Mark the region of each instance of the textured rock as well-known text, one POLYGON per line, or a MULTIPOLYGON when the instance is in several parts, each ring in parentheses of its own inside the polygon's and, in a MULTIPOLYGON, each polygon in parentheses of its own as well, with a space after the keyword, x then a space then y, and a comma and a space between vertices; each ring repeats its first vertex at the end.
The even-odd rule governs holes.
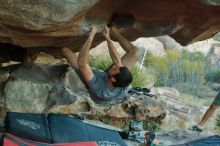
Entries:
POLYGON ((188 128, 192 125, 199 122, 204 112, 203 110, 185 105, 183 104, 179 101, 181 97, 180 97, 179 93, 176 89, 172 88, 165 87, 161 87, 159 88, 155 88, 151 90, 166 107, 167 113, 166 118, 165 116, 163 127, 169 129, 169 130, 172 129, 181 127, 182 128, 188 128), (174 124, 169 124, 171 123, 176 123, 174 124))
POLYGON ((211 38, 212 39, 208 39, 203 41, 196 42, 185 47, 184 49, 185 49, 190 52, 200 52, 204 54, 205 55, 207 55, 211 50, 213 45, 213 49, 215 46, 215 44, 219 43, 218 42, 211 38))
POLYGON ((153 99, 150 97, 141 95, 139 96, 135 95, 131 97, 123 102, 119 103, 111 102, 113 103, 99 104, 95 104, 91 99, 85 87, 76 74, 71 68, 66 65, 35 65, 28 64, 24 65, 17 65, 13 67, 0 70, 2 73, 0 77, 2 80, 1 92, 2 102, 0 114, 3 120, 6 111, 12 111, 30 113, 48 113, 52 112, 56 113, 73 114, 83 114, 93 119, 98 119, 107 118, 114 123, 115 122, 123 123, 123 121, 127 121, 132 118, 138 118, 136 119, 146 120, 150 119, 158 122, 159 123, 163 123, 163 119, 165 118, 166 114, 165 110, 162 104, 155 99, 153 99))
POLYGON ((88 118, 107 122, 109 124, 121 127, 127 124, 133 118, 141 120, 151 120, 155 121, 165 128, 171 126, 170 129, 181 127, 183 128, 187 128, 193 124, 191 123, 197 123, 200 119, 206 109, 197 109, 181 104, 179 101, 180 96, 177 90, 170 88, 153 88, 151 91, 157 96, 141 95, 135 95, 137 94, 130 95, 128 99, 122 102, 118 103, 113 102, 104 104, 95 104, 91 99, 86 89, 74 71, 68 65, 37 65, 27 64, 25 65, 16 65, 0 69, 1 74, 0 77, 1 81, 0 86, 1 96, 0 124, 3 124, 5 116, 5 112, 12 111, 30 113, 48 113, 81 114, 85 115, 88 118), (176 123, 171 125, 170 123, 176 123))
MULTIPOLYGON (((1 76, 0 74, 0 89, 4 89, 4 87, 10 75, 10 71, 9 68, 4 68, 6 69, 2 69, 0 72, 1 76)), ((6 110, 5 107, 5 102, 4 93, 0 92, 0 124, 1 126, 4 121, 5 113, 6 110)))
MULTIPOLYGON (((0 25, 0 42, 12 44, 24 47, 51 47, 42 50, 54 55, 59 55, 56 47, 69 47, 76 51, 79 51, 86 38, 93 22, 98 26, 98 33, 92 46, 99 44, 104 39, 100 32, 108 22, 113 14, 116 13, 116 22, 118 26, 124 28, 119 30, 131 41, 132 41, 140 37, 148 37, 166 35, 170 35, 181 44, 203 40, 211 37, 220 30, 220 20, 219 16, 220 10, 219 2, 215 1, 201 0, 194 1, 190 0, 179 1, 169 0, 166 1, 162 0, 153 1, 149 0, 138 0, 134 1, 120 0, 66 0, 67 1, 61 0, 34 0, 17 0, 16 2, 11 0, 0 0, 0 16, 1 20, 0 25)), ((22 57, 28 58, 25 55, 26 49, 20 48, 16 48, 9 50, 3 47, 0 52, 5 57, 1 58, 1 62, 8 60, 22 60, 22 57)), ((32 52, 32 48, 27 50, 32 52)))
POLYGON ((69 88, 73 91, 77 91, 81 90, 85 92, 87 91, 87 90, 77 74, 71 67, 68 67, 66 71, 63 75, 60 81, 63 85, 69 88))
MULTIPOLYGON (((92 56, 98 58, 96 57, 103 58, 110 58, 109 52, 108 49, 107 42, 105 41, 90 50, 90 53, 92 56)), ((118 42, 113 42, 114 45, 117 49, 117 51, 121 57, 125 54, 125 52, 122 48, 118 42)))
POLYGON ((60 59, 57 59, 50 55, 42 52, 37 55, 35 60, 32 61, 36 64, 49 64, 53 65, 65 63, 65 61, 60 59))
POLYGON ((180 96, 178 91, 176 89, 168 87, 161 87, 159 88, 153 88, 152 91, 153 93, 157 95, 157 96, 163 100, 167 100, 168 98, 176 100, 179 100, 180 96))
POLYGON ((39 113, 43 112, 43 111, 46 106, 47 97, 51 87, 49 85, 45 84, 44 85, 40 84, 33 84, 30 82, 20 80, 22 81, 10 81, 6 84, 5 89, 6 104, 6 108, 14 112, 22 112, 39 113))
MULTIPOLYGON (((164 45, 159 41, 157 39, 150 37, 152 38, 140 38, 135 41, 134 40, 134 45, 138 47, 139 49, 140 47, 141 53, 142 54, 146 53, 145 52, 146 49, 147 53, 150 53, 156 56, 164 56, 166 53, 164 49, 164 45)), ((143 58, 143 55, 142 56, 143 58)))
POLYGON ((3 68, 0 70, 2 73, 0 77, 1 81, 1 108, 0 115, 3 123, 5 112, 8 111, 13 111, 31 113, 48 113, 53 112, 53 113, 76 114, 76 113, 85 115, 89 118, 108 122, 109 124, 114 125, 121 126, 128 122, 130 119, 135 118, 141 120, 152 120, 164 126, 169 126, 170 122, 174 122, 176 127, 187 127, 194 121, 198 121, 202 114, 200 110, 181 104, 178 100, 180 96, 177 90, 170 88, 155 88, 151 90, 156 96, 140 95, 133 94, 125 101, 118 103, 113 102, 104 104, 95 104, 91 99, 84 85, 74 71, 68 65, 35 65, 27 64, 25 65, 15 65, 11 67, 3 68))
POLYGON ((165 50, 166 49, 176 49, 180 50, 184 47, 182 46, 178 43, 172 38, 169 36, 160 36, 155 38, 158 40, 163 44, 165 50))
POLYGON ((156 133, 157 137, 159 140, 161 145, 169 146, 172 145, 176 145, 176 146, 184 144, 184 143, 192 141, 198 139, 210 136, 211 135, 215 135, 215 133, 201 132, 192 131, 183 129, 176 129, 178 130, 169 131, 168 133, 168 131, 156 133))
POLYGON ((88 96, 88 94, 82 93, 79 95, 77 92, 77 101, 71 104, 65 106, 61 105, 62 106, 55 106, 49 111, 52 112, 70 114, 78 113, 83 114, 93 119, 102 117, 104 118, 108 117, 109 118, 109 122, 115 123, 117 121, 123 122, 123 120, 129 120, 133 118, 135 118, 141 120, 153 120, 161 124, 163 121, 166 115, 165 109, 164 109, 163 105, 159 102, 146 96, 135 96, 132 98, 130 98, 125 101, 121 103, 116 104, 108 104, 104 105, 94 104, 88 96), (111 121, 111 120, 115 120, 116 121, 111 121))

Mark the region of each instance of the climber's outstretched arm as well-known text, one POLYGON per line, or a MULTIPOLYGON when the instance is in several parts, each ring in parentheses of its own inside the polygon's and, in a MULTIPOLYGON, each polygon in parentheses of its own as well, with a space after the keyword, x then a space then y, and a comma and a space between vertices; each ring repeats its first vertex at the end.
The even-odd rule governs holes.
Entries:
POLYGON ((123 66, 126 66, 130 71, 132 67, 136 62, 137 62, 140 57, 140 50, 130 42, 123 36, 120 34, 115 25, 112 25, 111 28, 112 35, 115 37, 122 47, 126 52, 126 54, 122 57, 121 61, 123 66))
POLYGON ((62 47, 62 53, 63 55, 66 59, 70 65, 73 69, 78 70, 79 68, 77 62, 77 57, 75 53, 73 52, 68 48, 64 47, 63 49, 62 47))
POLYGON ((122 66, 121 59, 118 52, 117 51, 117 50, 112 41, 109 34, 110 29, 107 27, 106 26, 103 32, 103 34, 106 39, 108 46, 109 53, 111 58, 113 62, 113 64, 117 65, 118 66, 122 66))
POLYGON ((94 75, 91 69, 91 68, 88 63, 89 51, 90 48, 95 35, 97 30, 95 26, 93 26, 91 31, 87 40, 79 52, 77 63, 80 71, 84 80, 88 83, 90 81, 91 81, 94 75))

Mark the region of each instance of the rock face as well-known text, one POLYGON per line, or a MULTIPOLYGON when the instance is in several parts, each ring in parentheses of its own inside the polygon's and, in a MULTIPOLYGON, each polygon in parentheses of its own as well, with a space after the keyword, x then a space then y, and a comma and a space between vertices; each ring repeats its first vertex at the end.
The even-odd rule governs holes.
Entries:
MULTIPOLYGON (((42 47, 50 47, 43 50, 52 54, 56 54, 57 47, 69 47, 76 51, 80 50, 93 23, 97 25, 98 29, 98 33, 93 44, 93 47, 103 41, 103 37, 100 32, 108 23, 113 16, 122 34, 132 41, 140 37, 148 37, 166 35, 170 35, 176 40, 183 45, 188 43, 206 39, 211 37, 219 31, 220 31, 220 17, 219 19, 220 10, 219 1, 197 0, 194 1, 190 0, 179 1, 169 0, 159 0, 155 1, 149 0, 138 0, 134 1, 130 0, 78 0, 43 0, 45 1, 37 0, 24 0, 10 1, 0 0, 0 42, 12 44, 23 47, 37 47, 38 51, 42 47)), ((4 62, 6 59, 13 60, 18 60, 25 56, 25 50, 22 54, 22 47, 18 52, 18 48, 7 49, 1 46, 0 52, 1 56, 9 56, 7 57, 2 57, 0 62, 4 62)), ((27 50, 31 52, 33 48, 27 50)))
POLYGON ((155 93, 160 101, 166 106, 167 112, 166 119, 165 117, 164 122, 165 124, 163 125, 165 129, 182 128, 187 128, 187 129, 193 125, 194 124, 199 122, 203 113, 203 112, 201 109, 195 108, 185 105, 184 105, 179 101, 181 97, 176 89, 165 87, 162 87, 158 88, 152 89, 152 92, 155 93), (174 124, 169 124, 171 123, 176 123, 174 124))
MULTIPOLYGON (((210 51, 214 49, 215 51, 216 47, 215 47, 218 43, 219 45, 219 42, 214 40, 215 39, 210 38, 212 39, 208 39, 203 41, 196 42, 185 47, 183 48, 190 52, 200 52, 207 56, 210 52, 211 53, 210 51)), ((210 57, 212 57, 211 55, 210 57)))
POLYGON ((176 49, 180 50, 184 47, 182 46, 178 43, 172 38, 168 36, 160 36, 155 38, 158 40, 163 44, 165 50, 166 49, 176 49))
POLYGON ((170 146, 172 145, 173 146, 175 145, 176 146, 184 145, 184 143, 192 141, 203 138, 213 135, 215 135, 215 133, 211 133, 204 131, 205 132, 200 132, 188 130, 182 129, 179 129, 175 130, 167 132, 161 132, 156 134, 158 139, 159 139, 161 145, 170 146))
POLYGON ((139 96, 129 97, 129 99, 119 103, 117 102, 113 102, 100 105, 101 104, 95 104, 91 99, 85 87, 74 70, 65 65, 30 65, 16 65, 8 67, 1 69, 0 82, 1 92, 0 109, 0 118, 3 123, 5 112, 8 111, 20 112, 29 113, 47 113, 51 112, 69 114, 82 114, 87 116, 92 119, 107 118, 111 121, 114 122, 118 120, 122 122, 122 120, 127 121, 132 118, 136 118, 141 120, 145 120, 152 119, 159 122, 159 123, 163 123, 163 119, 165 118, 166 114, 165 110, 162 104, 156 100, 151 98, 147 96, 139 96))
POLYGON ((25 65, 15 65, 6 67, 0 69, 1 74, 0 77, 0 96, 1 94, 0 103, 0 124, 3 124, 5 113, 9 111, 29 113, 42 113, 46 114, 51 112, 55 113, 74 114, 81 114, 86 115, 87 118, 104 121, 108 121, 109 124, 117 126, 125 125, 130 119, 134 118, 145 121, 152 120, 162 125, 167 126, 172 122, 176 124, 176 126, 187 127, 191 121, 198 121, 201 114, 199 110, 194 110, 190 107, 182 105, 177 101, 181 98, 176 90, 169 88, 160 88, 152 89, 152 91, 157 96, 139 95, 134 94, 129 96, 128 99, 120 102, 114 102, 103 104, 97 104, 92 101, 85 87, 73 69, 66 65, 35 65, 27 64, 25 65))

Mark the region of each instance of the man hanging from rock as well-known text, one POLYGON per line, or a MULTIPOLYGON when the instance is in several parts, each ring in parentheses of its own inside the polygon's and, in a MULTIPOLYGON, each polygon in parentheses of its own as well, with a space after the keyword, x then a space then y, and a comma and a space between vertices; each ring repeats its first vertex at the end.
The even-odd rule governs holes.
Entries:
POLYGON ((107 41, 109 53, 113 63, 106 71, 102 71, 97 69, 91 68, 88 63, 89 51, 93 40, 97 30, 95 26, 92 27, 91 31, 87 40, 79 52, 78 57, 68 48, 62 48, 62 52, 64 56, 70 64, 72 68, 76 70, 86 84, 93 100, 94 101, 99 103, 109 101, 116 99, 123 98, 127 95, 128 87, 133 79, 130 71, 132 67, 138 59, 140 55, 139 49, 129 42, 125 37, 120 34, 115 25, 112 25, 111 28, 105 27, 103 34, 107 41), (119 42, 122 47, 126 52, 126 53, 121 59, 110 37, 110 30, 115 39, 119 42))

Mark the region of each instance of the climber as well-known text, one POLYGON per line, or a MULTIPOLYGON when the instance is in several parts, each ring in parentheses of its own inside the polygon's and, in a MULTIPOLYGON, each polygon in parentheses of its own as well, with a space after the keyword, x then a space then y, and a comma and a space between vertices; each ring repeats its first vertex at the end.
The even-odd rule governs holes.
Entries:
POLYGON ((115 25, 112 25, 111 28, 107 27, 103 30, 103 34, 107 42, 108 46, 109 53, 113 63, 106 71, 102 71, 97 69, 91 68, 88 63, 89 50, 97 30, 95 26, 92 27, 91 31, 87 40, 79 52, 78 57, 68 48, 62 48, 62 52, 64 56, 67 60, 73 69, 74 68, 78 72, 82 79, 86 84, 91 94, 91 98, 96 102, 110 101, 114 99, 123 98, 126 96, 129 86, 133 79, 130 71, 132 67, 138 59, 140 55, 139 49, 132 44, 119 33, 115 25), (119 42, 122 47, 126 52, 126 53, 121 59, 110 37, 110 30, 115 39, 119 42))
POLYGON ((213 102, 202 118, 202 119, 199 123, 198 125, 191 126, 193 127, 189 129, 196 131, 201 132, 204 130, 202 129, 205 124, 212 115, 213 117, 213 115, 218 108, 219 108, 220 104, 220 91, 215 98, 213 102))

